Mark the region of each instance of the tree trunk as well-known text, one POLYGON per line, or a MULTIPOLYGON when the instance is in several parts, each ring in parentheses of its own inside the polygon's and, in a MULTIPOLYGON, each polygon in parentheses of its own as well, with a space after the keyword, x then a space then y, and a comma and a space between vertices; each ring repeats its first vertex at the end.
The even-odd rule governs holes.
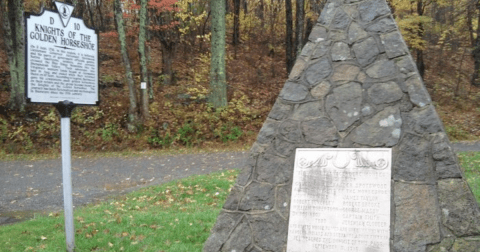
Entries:
POLYGON ((99 26, 100 31, 105 31, 105 25, 103 17, 102 8, 102 2, 101 0, 99 1, 97 0, 96 2, 96 6, 99 18, 100 18, 100 28, 99 26))
POLYGON ((147 23, 147 0, 140 0, 140 9, 139 14, 140 18, 139 23, 139 42, 138 40, 139 47, 138 49, 139 53, 139 57, 141 73, 141 82, 147 83, 141 87, 141 110, 142 116, 144 120, 149 118, 149 103, 148 86, 152 85, 148 81, 148 73, 146 49, 147 31, 146 27, 147 23))
POLYGON ((90 6, 90 1, 92 0, 87 0, 86 3, 87 7, 90 17, 90 23, 91 27, 96 28, 95 25, 95 17, 93 13, 93 9, 91 5, 90 6))
POLYGON ((261 22, 261 28, 263 29, 265 25, 264 8, 265 10, 264 4, 264 0, 260 0, 260 4, 258 12, 259 15, 257 16, 260 18, 261 22))
MULTIPOLYGON (((152 100, 154 99, 154 90, 153 77, 152 70, 150 66, 152 61, 151 58, 152 57, 151 50, 151 45, 147 43, 146 48, 147 63, 148 75, 148 90, 149 99, 152 100)), ((149 27, 151 21, 150 16, 148 9, 148 3, 147 3, 146 24, 146 40, 151 42, 152 38, 152 32, 148 29, 148 25, 149 27)))
POLYGON ((75 6, 74 12, 73 15, 74 16, 78 17, 83 18, 83 16, 85 8, 84 4, 85 5, 84 1, 74 0, 67 0, 64 2, 71 4, 75 6))
POLYGON ((174 43, 170 43, 162 41, 161 43, 162 57, 162 66, 163 84, 165 85, 169 85, 173 84, 173 73, 172 66, 175 48, 174 47, 174 43))
POLYGON ((475 14, 475 9, 472 2, 469 2, 469 3, 466 7, 467 25, 469 33, 470 43, 472 47, 474 46, 475 42, 473 24, 473 20, 472 22, 473 17, 475 14))
POLYGON ((304 33, 303 42, 304 46, 303 44, 304 47, 306 43, 315 23, 313 22, 315 21, 311 19, 313 18, 308 18, 306 24, 306 28, 304 33))
POLYGON ((472 55, 474 59, 474 71, 472 77, 471 84, 474 86, 480 86, 480 82, 477 82, 478 76, 479 76, 480 66, 480 2, 477 2, 476 7, 478 11, 476 35, 475 43, 474 47, 472 51, 472 55))
POLYGON ((8 0, 7 7, 5 4, 5 0, 1 1, 1 5, 3 16, 3 20, 4 38, 8 59, 11 80, 10 81, 11 90, 9 104, 10 109, 21 111, 24 111, 25 101, 25 66, 24 51, 25 47, 24 40, 24 21, 23 14, 24 16, 23 1, 19 0, 8 0))
POLYGON ((234 21, 233 38, 233 42, 234 46, 237 46, 239 44, 239 40, 240 32, 239 33, 240 25, 239 19, 240 11, 240 0, 234 0, 234 21))
POLYGON ((296 32, 295 37, 296 35, 295 46, 295 55, 297 58, 300 54, 302 50, 303 46, 303 42, 304 24, 304 15, 305 17, 304 8, 304 0, 297 0, 296 3, 296 24, 295 28, 296 32))
POLYGON ((467 48, 464 48, 464 51, 462 55, 459 67, 457 69, 457 82, 456 87, 454 91, 454 96, 457 97, 459 96, 460 90, 461 78, 462 72, 461 74, 462 67, 464 60, 465 56, 467 53, 467 48))
MULTIPOLYGON (((425 66, 423 54, 424 54, 423 50, 417 49, 417 57, 416 62, 419 73, 422 78, 424 78, 425 70, 425 66)), ((424 12, 423 5, 423 0, 418 0, 417 3, 417 13, 419 16, 423 16, 424 12)), ((425 31, 422 23, 419 24, 419 29, 418 34, 419 38, 423 38, 425 31)))
POLYGON ((419 73, 423 80, 425 72, 425 68, 424 57, 423 58, 424 51, 422 50, 416 50, 417 52, 416 59, 416 63, 419 73))
POLYGON ((209 100, 215 108, 223 107, 227 106, 226 78, 225 63, 225 9, 223 0, 211 0, 212 24, 211 57, 210 80, 210 95, 209 100))
POLYGON ((129 131, 134 132, 136 131, 136 124, 138 123, 138 119, 136 91, 134 84, 133 75, 131 67, 130 61, 127 50, 125 29, 123 19, 123 12, 121 8, 120 0, 115 0, 114 4, 114 8, 115 20, 119 37, 119 41, 121 46, 121 53, 124 64, 129 91, 129 97, 130 105, 128 115, 128 122, 127 126, 129 131))
MULTIPOLYGON (((275 27, 276 21, 279 5, 276 3, 272 3, 270 19, 271 28, 270 29, 271 33, 270 38, 271 36, 271 48, 269 54, 272 59, 276 58, 275 57, 276 37, 275 27)), ((273 79, 276 75, 275 70, 275 65, 273 59, 271 62, 271 75, 273 79)))
POLYGON ((293 36, 293 22, 292 5, 291 0, 285 0, 286 20, 286 39, 285 37, 286 43, 286 58, 287 74, 289 74, 294 65, 293 50, 292 38, 293 36))

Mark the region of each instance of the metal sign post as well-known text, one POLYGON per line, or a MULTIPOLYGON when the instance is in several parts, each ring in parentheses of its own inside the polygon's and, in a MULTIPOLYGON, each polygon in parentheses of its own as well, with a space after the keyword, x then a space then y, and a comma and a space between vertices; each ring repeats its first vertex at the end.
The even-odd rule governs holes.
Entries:
POLYGON ((98 77, 98 32, 93 29, 86 27, 82 19, 71 17, 75 6, 55 1, 57 11, 43 10, 41 14, 26 14, 25 19, 26 28, 25 49, 25 87, 26 99, 28 103, 48 104, 55 106, 61 115, 61 139, 64 205, 65 217, 65 228, 67 251, 71 252, 75 249, 71 167, 70 117, 75 106, 84 105, 94 106, 99 104, 98 77))
POLYGON ((64 203, 65 226, 66 242, 68 252, 73 251, 75 247, 74 228, 73 207, 72 188, 71 165, 71 144, 70 139, 71 135, 70 130, 70 121, 71 113, 75 107, 75 105, 69 101, 65 101, 59 103, 55 105, 61 116, 61 138, 62 160, 63 187, 64 203))

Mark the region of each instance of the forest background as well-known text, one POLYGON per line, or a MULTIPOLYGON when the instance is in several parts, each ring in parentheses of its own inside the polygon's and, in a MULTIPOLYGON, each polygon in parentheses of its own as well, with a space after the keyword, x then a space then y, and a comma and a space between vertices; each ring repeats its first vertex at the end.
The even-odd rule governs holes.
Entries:
MULTIPOLYGON (((69 0, 76 6, 73 15, 84 19, 85 23, 99 30, 100 107, 76 107, 71 118, 72 150, 78 152, 142 151, 148 149, 174 149, 186 147, 195 147, 203 149, 246 148, 253 142, 286 79, 297 54, 308 40, 309 33, 326 4, 325 0, 246 0, 69 0), (210 6, 219 1, 225 1, 226 53, 226 106, 214 106, 211 102, 210 80, 211 44, 213 26, 210 6), (148 88, 141 92, 140 81, 148 82, 148 88), (125 35, 119 27, 118 19, 123 19, 125 35)), ((480 5, 478 0, 387 0, 408 45, 451 140, 478 140, 480 136, 480 82, 478 74, 480 66, 480 5)), ((20 154, 37 154, 60 153, 60 118, 54 106, 25 104, 23 94, 23 12, 40 12, 42 8, 55 9, 52 0, 0 0, 2 11, 0 38, 0 158, 20 154)))

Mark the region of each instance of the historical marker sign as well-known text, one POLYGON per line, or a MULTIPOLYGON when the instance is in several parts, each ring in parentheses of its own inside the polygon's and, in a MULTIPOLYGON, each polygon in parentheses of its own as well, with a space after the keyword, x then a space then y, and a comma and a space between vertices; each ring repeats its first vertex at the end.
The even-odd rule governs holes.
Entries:
POLYGON ((25 39, 26 43, 25 49, 26 61, 25 91, 27 102, 50 104, 55 104, 61 116, 61 132, 63 187, 64 200, 66 245, 68 252, 73 252, 75 248, 71 168, 70 118, 72 110, 79 105, 98 105, 99 101, 98 80, 98 36, 96 31, 85 26, 82 19, 71 17, 75 6, 55 1, 57 12, 45 10, 40 14, 27 14, 25 19, 26 27, 25 39))
POLYGON ((56 2, 58 13, 53 11, 45 10, 39 15, 31 14, 26 16, 26 93, 27 101, 37 103, 49 103, 54 104, 68 100, 76 105, 97 105, 99 100, 98 85, 98 36, 96 31, 85 26, 82 19, 71 17, 73 6, 67 4, 56 2))
POLYGON ((390 252, 390 226, 391 149, 297 149, 295 159, 287 248, 287 252, 321 252, 356 251, 390 252))

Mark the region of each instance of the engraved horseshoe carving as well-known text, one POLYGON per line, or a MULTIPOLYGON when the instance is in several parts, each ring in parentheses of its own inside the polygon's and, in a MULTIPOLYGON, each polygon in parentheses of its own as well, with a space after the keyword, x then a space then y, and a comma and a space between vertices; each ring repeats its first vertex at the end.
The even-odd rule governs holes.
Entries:
POLYGON ((340 152, 337 152, 335 156, 335 159, 333 160, 333 164, 336 168, 341 169, 345 169, 350 163, 351 158, 351 154, 347 154, 348 158, 345 158, 346 161, 342 163, 339 163, 338 160, 338 156, 340 152))

